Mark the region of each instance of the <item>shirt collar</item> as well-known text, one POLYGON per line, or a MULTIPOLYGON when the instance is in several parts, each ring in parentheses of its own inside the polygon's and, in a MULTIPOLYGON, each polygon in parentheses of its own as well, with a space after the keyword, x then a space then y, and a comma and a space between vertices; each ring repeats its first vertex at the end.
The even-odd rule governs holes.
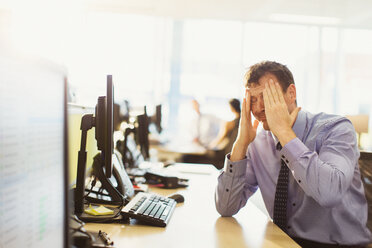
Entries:
POLYGON ((295 133, 298 138, 302 141, 306 125, 306 115, 304 111, 300 110, 298 113, 296 120, 292 128, 292 129, 295 133))
MULTIPOLYGON (((295 133, 297 137, 301 140, 302 140, 304 133, 306 121, 306 115, 304 111, 300 110, 298 114, 295 122, 292 128, 292 129, 295 133)), ((274 134, 270 132, 272 137, 274 140, 275 144, 278 144, 279 140, 277 138, 274 134)))

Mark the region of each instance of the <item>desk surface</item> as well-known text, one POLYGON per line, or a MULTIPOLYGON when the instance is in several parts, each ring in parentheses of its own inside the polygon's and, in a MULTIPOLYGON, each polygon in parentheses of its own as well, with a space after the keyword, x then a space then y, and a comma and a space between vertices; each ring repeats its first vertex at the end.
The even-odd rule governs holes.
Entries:
POLYGON ((115 247, 160 247, 164 248, 183 247, 268 247, 272 248, 281 247, 300 247, 270 220, 256 207, 252 203, 248 201, 246 206, 234 217, 221 217, 215 209, 214 198, 214 190, 216 185, 218 172, 216 171, 210 175, 192 174, 182 174, 186 177, 190 179, 190 187, 183 189, 174 190, 151 188, 150 191, 166 196, 177 192, 185 196, 185 202, 178 204, 166 228, 148 226, 137 224, 132 220, 130 224, 86 224, 86 230, 95 231, 101 230, 107 232, 115 243, 115 247))
POLYGON ((189 154, 202 155, 206 153, 207 149, 204 147, 196 143, 190 142, 178 142, 175 141, 164 144, 158 144, 152 145, 152 147, 162 152, 174 153, 189 154))

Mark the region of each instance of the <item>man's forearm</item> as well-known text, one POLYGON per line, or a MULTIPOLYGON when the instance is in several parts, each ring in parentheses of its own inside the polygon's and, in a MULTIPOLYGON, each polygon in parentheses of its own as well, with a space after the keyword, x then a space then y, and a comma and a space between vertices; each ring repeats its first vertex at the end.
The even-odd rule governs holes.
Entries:
POLYGON ((245 144, 240 142, 237 139, 234 144, 232 149, 230 157, 230 161, 234 162, 237 161, 244 159, 246 156, 247 149, 249 144, 245 144))
POLYGON ((232 162, 229 158, 231 155, 226 156, 224 169, 222 170, 220 175, 218 178, 218 184, 216 188, 215 199, 216 207, 218 212, 223 216, 231 216, 235 214, 245 205, 248 198, 256 191, 257 187, 257 183, 253 174, 250 167, 248 168, 249 159, 244 159, 236 162, 232 162), (247 178, 247 171, 249 176, 247 178))

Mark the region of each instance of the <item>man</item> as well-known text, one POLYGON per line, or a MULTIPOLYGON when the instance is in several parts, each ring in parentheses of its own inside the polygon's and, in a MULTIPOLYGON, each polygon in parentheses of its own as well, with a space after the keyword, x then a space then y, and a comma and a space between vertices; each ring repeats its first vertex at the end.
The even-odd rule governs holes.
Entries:
POLYGON ((238 135, 231 152, 226 156, 224 169, 219 177, 215 196, 217 211, 223 216, 233 216, 245 205, 247 200, 259 187, 268 212, 278 226, 303 247, 363 247, 371 241, 371 234, 366 226, 367 218, 367 204, 358 166, 359 153, 354 129, 350 121, 340 116, 324 114, 311 114, 297 107, 295 86, 292 74, 286 66, 275 62, 265 61, 250 67, 246 75, 246 93, 243 103, 238 135), (263 125, 263 130, 256 135, 259 120, 263 125), (252 125, 251 112, 256 119, 252 125))

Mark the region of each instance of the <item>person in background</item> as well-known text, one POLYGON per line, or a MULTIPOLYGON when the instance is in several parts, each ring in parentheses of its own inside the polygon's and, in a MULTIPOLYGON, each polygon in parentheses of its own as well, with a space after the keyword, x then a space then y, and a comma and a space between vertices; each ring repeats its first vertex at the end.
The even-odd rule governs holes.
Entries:
POLYGON ((301 110, 297 105, 296 86, 291 72, 286 66, 276 62, 264 61, 250 67, 246 75, 246 94, 243 100, 239 131, 231 152, 226 156, 224 168, 219 176, 215 194, 216 209, 223 216, 231 216, 237 213, 246 203, 249 198, 259 187, 268 212, 278 226, 303 247, 364 247, 371 242, 371 233, 367 226, 367 204, 358 164, 359 153, 355 131, 351 122, 344 117, 324 113, 314 114, 301 110), (260 121, 264 129, 257 134, 257 128, 260 121), (252 123, 251 113, 256 119, 252 123))
MULTIPOLYGON (((225 149, 231 142, 231 147, 236 138, 237 132, 239 126, 241 109, 240 104, 240 100, 236 99, 237 98, 233 98, 229 100, 229 106, 235 118, 233 120, 225 122, 221 128, 219 133, 216 139, 215 139, 209 144, 209 148, 212 149, 220 149, 218 150, 225 149)), ((232 147, 227 148, 230 150, 231 148, 232 147)))
POLYGON ((192 142, 196 143, 196 144, 204 147, 208 147, 208 146, 213 139, 218 135, 219 129, 219 121, 215 116, 208 114, 202 113, 200 110, 200 106, 199 102, 195 99, 194 98, 191 102, 195 115, 194 119, 192 121, 191 131, 192 135, 192 142))

